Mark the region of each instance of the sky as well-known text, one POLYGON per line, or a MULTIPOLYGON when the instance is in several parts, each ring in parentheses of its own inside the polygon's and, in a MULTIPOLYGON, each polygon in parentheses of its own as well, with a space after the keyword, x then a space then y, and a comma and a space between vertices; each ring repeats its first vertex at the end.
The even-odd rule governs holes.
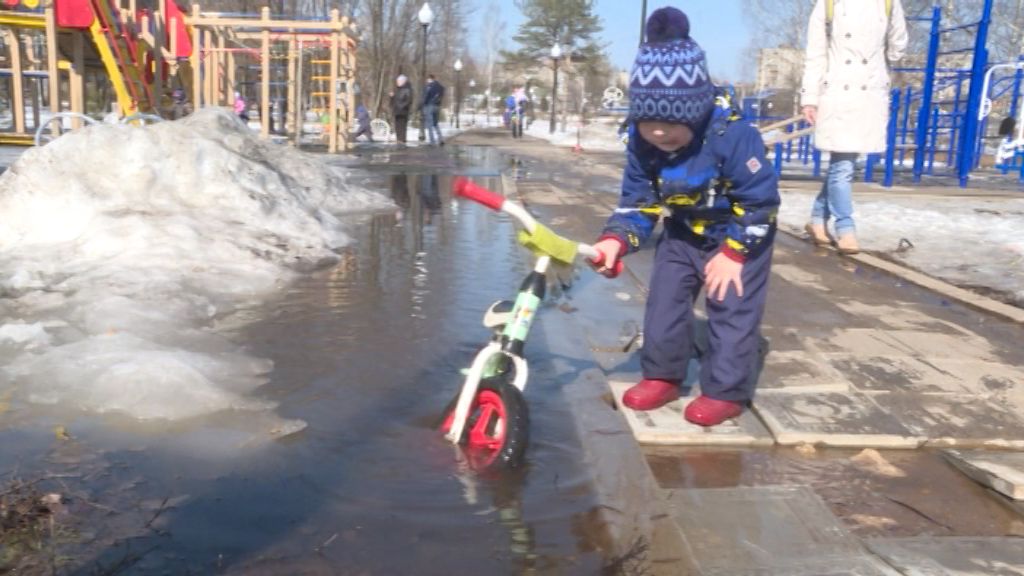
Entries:
MULTIPOLYGON (((741 0, 648 0, 648 13, 664 6, 674 6, 684 11, 690 19, 692 36, 707 52, 710 72, 716 77, 737 81, 742 70, 742 51, 748 40, 747 25, 742 16, 741 0)), ((600 41, 608 45, 607 51, 613 65, 619 68, 629 69, 635 56, 639 38, 641 13, 641 0, 595 0, 595 11, 602 21, 603 29, 600 41)), ((502 15, 507 24, 506 34, 508 47, 512 45, 512 39, 524 19, 511 0, 498 0, 502 15)), ((475 23, 470 32, 470 45, 476 47, 481 45, 480 33, 483 10, 489 4, 489 0, 472 0, 476 9, 473 18, 475 23)))

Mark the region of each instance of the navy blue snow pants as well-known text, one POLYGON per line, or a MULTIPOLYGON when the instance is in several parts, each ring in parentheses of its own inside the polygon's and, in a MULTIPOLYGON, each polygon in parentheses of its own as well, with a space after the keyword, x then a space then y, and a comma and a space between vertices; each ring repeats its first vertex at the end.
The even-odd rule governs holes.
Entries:
MULTIPOLYGON (((688 363, 694 351, 694 304, 705 282, 704 267, 718 252, 718 243, 696 235, 683 224, 668 218, 656 248, 655 261, 645 313, 643 346, 641 359, 644 378, 682 381, 685 377, 688 363)), ((758 254, 744 262, 742 276, 744 295, 741 299, 731 285, 723 303, 710 297, 706 300, 709 351, 701 363, 700 384, 702 393, 714 399, 744 402, 752 400, 755 383, 751 375, 756 368, 760 335, 759 330, 766 299, 775 230, 765 241, 770 244, 758 254)))

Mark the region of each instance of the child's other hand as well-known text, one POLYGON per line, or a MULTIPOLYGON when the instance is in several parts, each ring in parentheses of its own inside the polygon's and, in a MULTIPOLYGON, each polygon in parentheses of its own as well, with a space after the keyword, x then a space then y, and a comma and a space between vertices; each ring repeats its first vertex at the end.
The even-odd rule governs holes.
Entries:
POLYGON ((617 276, 622 267, 619 261, 619 256, 622 250, 622 242, 615 238, 606 238, 594 244, 593 248, 601 254, 603 258, 597 261, 596 265, 594 261, 589 261, 597 272, 609 278, 613 278, 617 276))
POLYGON ((743 297, 742 269, 743 264, 734 260, 719 251, 706 265, 704 270, 705 276, 705 285, 708 297, 713 298, 720 302, 724 301, 730 285, 735 284, 737 296, 743 297))

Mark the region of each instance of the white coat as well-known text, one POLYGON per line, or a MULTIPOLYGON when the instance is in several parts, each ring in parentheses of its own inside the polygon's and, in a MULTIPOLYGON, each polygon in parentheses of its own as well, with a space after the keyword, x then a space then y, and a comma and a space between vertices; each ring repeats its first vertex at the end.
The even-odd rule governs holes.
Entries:
POLYGON ((903 57, 908 41, 906 23, 901 0, 893 0, 891 16, 886 18, 885 0, 834 0, 833 28, 830 42, 826 34, 826 0, 817 0, 810 18, 801 99, 802 106, 817 106, 817 123, 815 133, 815 144, 818 149, 833 152, 862 153, 885 152, 889 107, 890 80, 888 63, 897 61, 903 57))

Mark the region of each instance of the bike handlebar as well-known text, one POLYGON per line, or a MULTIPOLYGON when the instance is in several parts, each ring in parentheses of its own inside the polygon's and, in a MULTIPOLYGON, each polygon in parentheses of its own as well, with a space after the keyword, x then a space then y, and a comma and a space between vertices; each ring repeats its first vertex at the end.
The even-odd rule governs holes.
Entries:
POLYGON ((457 177, 453 183, 453 191, 455 195, 467 198, 490 208, 496 211, 501 211, 505 201, 504 197, 482 186, 478 185, 464 177, 457 177))
MULTIPOLYGON (((454 194, 477 202, 493 210, 505 212, 518 220, 531 235, 536 230, 538 223, 521 205, 508 200, 503 196, 460 176, 453 181, 452 189, 454 194)), ((579 243, 576 250, 588 259, 589 263, 596 268, 602 266, 605 259, 604 255, 589 244, 579 243)), ((622 260, 618 259, 612 269, 604 273, 608 277, 614 278, 620 274, 624 266, 622 260)))

